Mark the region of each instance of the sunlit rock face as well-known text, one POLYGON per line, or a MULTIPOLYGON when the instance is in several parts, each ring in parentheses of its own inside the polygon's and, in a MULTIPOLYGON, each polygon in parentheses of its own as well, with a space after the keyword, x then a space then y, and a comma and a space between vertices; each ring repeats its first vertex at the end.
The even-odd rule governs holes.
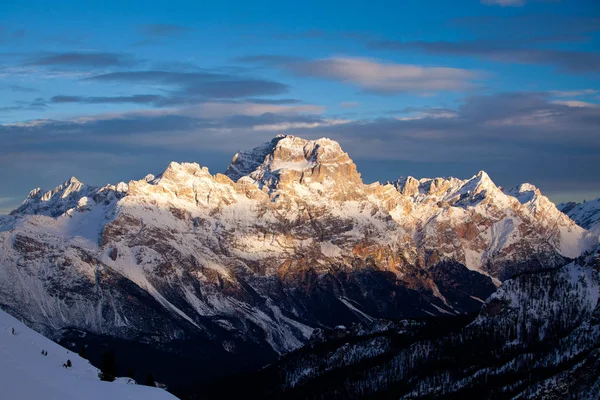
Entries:
POLYGON ((155 343, 192 339, 198 343, 207 343, 229 357, 251 356, 259 350, 270 357, 301 347, 316 328, 359 322, 368 324, 378 319, 460 314, 477 310, 502 281, 520 272, 557 267, 596 243, 598 237, 575 224, 530 184, 503 193, 483 170, 468 180, 453 178, 417 179, 410 177, 386 184, 364 184, 352 160, 334 140, 310 140, 282 135, 254 149, 236 154, 225 174, 213 174, 196 163, 171 163, 160 176, 95 188, 73 179, 51 191, 34 190, 20 208, 0 220, 0 305, 52 336, 60 336, 66 328, 155 343))

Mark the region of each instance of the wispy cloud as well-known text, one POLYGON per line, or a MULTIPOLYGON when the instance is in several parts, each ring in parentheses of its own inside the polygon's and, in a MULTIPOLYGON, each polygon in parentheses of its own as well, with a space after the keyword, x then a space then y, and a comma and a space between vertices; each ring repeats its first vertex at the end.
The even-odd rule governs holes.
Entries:
POLYGON ((563 71, 573 73, 600 73, 600 52, 593 52, 539 48, 526 48, 514 43, 510 44, 503 41, 478 40, 449 42, 434 42, 416 41, 408 42, 388 40, 371 42, 369 46, 374 49, 397 50, 418 50, 433 54, 460 56, 480 57, 499 62, 508 63, 534 64, 543 65, 553 65, 563 71))
POLYGON ((213 98, 228 99, 256 96, 281 95, 288 92, 289 88, 286 84, 270 80, 234 75, 222 72, 213 72, 209 71, 197 72, 145 71, 128 71, 126 72, 115 72, 88 77, 87 80, 99 82, 139 84, 145 84, 156 87, 161 86, 171 88, 169 103, 174 104, 205 100, 213 98))
POLYGON ((7 89, 13 92, 17 92, 30 93, 39 92, 39 89, 18 85, 12 84, 14 85, 9 85, 8 84, 7 89))
POLYGON ((384 95, 403 93, 433 93, 441 91, 460 91, 476 87, 475 80, 482 78, 482 73, 478 71, 446 67, 430 67, 406 64, 387 63, 367 58, 339 57, 314 60, 303 60, 282 56, 260 55, 247 57, 238 60, 244 62, 255 62, 270 65, 300 76, 326 79, 359 87, 362 91, 384 95))
POLYGON ((291 130, 302 129, 313 129, 320 128, 349 123, 351 122, 351 120, 337 119, 324 119, 320 121, 310 122, 287 122, 261 125, 257 125, 252 128, 254 131, 271 132, 283 132, 291 130))
POLYGON ((480 38, 508 41, 515 41, 527 44, 556 42, 581 41, 589 34, 600 30, 600 17, 591 15, 592 16, 553 14, 512 13, 508 15, 473 15, 465 17, 454 18, 448 22, 448 29, 459 29, 463 32, 475 35, 480 38))
POLYGON ((351 120, 328 116, 324 107, 309 104, 291 105, 248 103, 212 102, 178 109, 142 110, 124 113, 97 115, 71 120, 43 120, 0 126, 0 171, 15 167, 9 161, 17 156, 32 169, 46 170, 56 163, 68 163, 72 169, 87 153, 105 151, 112 154, 116 150, 125 159, 130 159, 131 154, 158 154, 167 162, 171 159, 186 159, 206 163, 197 155, 218 152, 230 153, 270 139, 276 133, 284 132, 310 138, 326 136, 339 141, 354 158, 382 162, 445 163, 444 168, 455 165, 468 165, 480 169, 495 161, 512 181, 526 168, 530 176, 566 178, 565 172, 582 187, 590 187, 600 179, 600 171, 588 167, 600 163, 600 107, 558 102, 551 93, 533 92, 513 92, 491 95, 468 96, 458 108, 404 108, 387 117, 351 120), (71 152, 58 160, 54 155, 65 149, 71 152), (570 168, 558 168, 568 164, 570 168))
POLYGON ((44 111, 48 106, 47 101, 42 98, 37 98, 31 101, 25 101, 19 100, 14 102, 13 105, 9 106, 0 107, 0 112, 8 112, 25 110, 34 111, 44 111))
MULTIPOLYGON (((59 141, 63 134, 69 141, 105 137, 124 138, 135 135, 138 144, 144 144, 144 137, 160 136, 167 132, 185 132, 198 138, 217 132, 235 131, 243 137, 242 131, 270 131, 282 128, 301 135, 329 135, 339 138, 353 138, 359 154, 380 157, 415 157, 427 161, 444 154, 443 159, 451 160, 468 155, 482 157, 492 153, 500 157, 509 155, 522 146, 531 146, 532 157, 544 148, 551 148, 558 153, 566 155, 570 149, 587 152, 600 148, 600 139, 597 134, 600 124, 600 107, 568 102, 555 102, 548 93, 524 92, 513 92, 482 96, 469 96, 458 109, 436 108, 410 108, 402 110, 387 118, 364 119, 352 121, 322 116, 326 108, 316 105, 277 105, 246 103, 206 103, 187 108, 161 111, 139 111, 66 121, 36 121, 30 124, 12 125, 0 125, 0 136, 3 140, 5 151, 9 151, 10 146, 31 135, 39 135, 38 139, 59 141), (382 148, 360 147, 376 139, 382 148), (482 154, 469 153, 473 147, 487 148, 482 154), (398 147, 407 151, 398 153, 398 147), (401 147, 408 142, 411 147, 401 147)), ((163 138, 178 144, 170 134, 163 138)), ((224 142, 218 145, 227 148, 228 143, 224 142)), ((200 139, 199 144, 206 145, 200 139)))
POLYGON ((100 67, 123 66, 131 66, 134 62, 133 57, 129 55, 120 53, 98 52, 64 52, 62 53, 50 53, 35 55, 23 64, 26 66, 63 66, 86 67, 100 67))
POLYGON ((582 89, 580 90, 575 90, 561 91, 557 90, 553 91, 550 92, 551 95, 557 97, 569 97, 590 96, 598 93, 598 90, 592 89, 582 89))
POLYGON ((600 104, 592 103, 583 101, 573 100, 563 100, 559 101, 553 101, 554 104, 558 104, 565 105, 569 107, 593 108, 600 108, 600 104))
MULTIPOLYGON (((258 116, 266 114, 290 115, 309 114, 320 114, 325 111, 325 107, 316 105, 279 105, 271 104, 249 103, 203 103, 192 109, 191 114, 206 118, 219 118, 239 115, 242 116, 258 116)), ((186 113, 190 113, 189 108, 186 113)))
POLYGON ((446 24, 448 29, 454 31, 458 30, 468 38, 450 41, 436 40, 416 40, 380 39, 374 38, 362 40, 371 50, 382 50, 404 52, 418 51, 438 56, 457 56, 478 58, 496 62, 554 66, 562 71, 577 74, 597 73, 600 69, 600 53, 594 50, 585 50, 585 47, 565 46, 569 44, 593 42, 596 35, 600 30, 600 17, 592 15, 591 16, 552 14, 514 14, 507 15, 476 15, 449 20, 446 24))
POLYGON ((74 103, 97 104, 114 104, 125 103, 148 104, 152 104, 159 105, 167 101, 163 96, 150 94, 138 94, 140 95, 120 96, 92 96, 88 97, 84 96, 73 96, 63 95, 53 96, 50 100, 51 103, 74 103))

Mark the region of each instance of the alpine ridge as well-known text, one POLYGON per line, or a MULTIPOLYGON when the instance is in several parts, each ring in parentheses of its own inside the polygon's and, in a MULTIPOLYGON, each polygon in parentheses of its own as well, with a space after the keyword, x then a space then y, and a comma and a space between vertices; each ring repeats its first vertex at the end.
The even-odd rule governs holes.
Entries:
POLYGON ((148 346, 166 357, 177 358, 190 379, 183 381, 155 360, 155 377, 183 390, 201 381, 259 366, 306 344, 317 330, 356 323, 371 325, 380 320, 475 313, 502 282, 520 273, 558 268, 598 243, 598 236, 579 226, 560 211, 532 185, 526 184, 503 192, 483 170, 465 181, 457 178, 416 179, 409 176, 390 183, 364 184, 354 163, 337 142, 327 139, 309 140, 281 134, 268 143, 236 154, 225 174, 213 174, 196 163, 171 163, 161 175, 100 187, 90 187, 73 178, 51 191, 34 190, 18 209, 0 219, 0 306, 54 340, 78 344, 91 339, 148 346))
POLYGON ((581 203, 570 202, 568 203, 562 203, 558 205, 559 209, 566 214, 582 227, 596 234, 600 235, 600 198, 581 203))

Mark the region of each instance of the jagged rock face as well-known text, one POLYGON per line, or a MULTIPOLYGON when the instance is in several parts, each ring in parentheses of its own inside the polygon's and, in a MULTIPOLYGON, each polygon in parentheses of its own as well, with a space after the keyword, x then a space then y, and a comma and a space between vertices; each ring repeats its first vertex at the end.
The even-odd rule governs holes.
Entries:
POLYGON ((574 257, 598 239, 558 211, 538 190, 532 198, 500 191, 483 171, 469 180, 404 178, 393 184, 363 184, 352 160, 330 139, 309 140, 281 135, 265 145, 237 154, 225 174, 211 175, 207 169, 191 163, 171 163, 162 175, 100 188, 89 187, 73 179, 42 196, 34 190, 21 207, 0 222, 0 304, 53 336, 59 336, 62 328, 68 327, 132 339, 166 343, 174 339, 215 343, 223 354, 248 356, 258 349, 269 348, 271 356, 301 347, 311 336, 313 329, 380 319, 475 312, 500 282, 521 271, 559 266, 567 257, 574 257))
POLYGON ((394 183, 399 192, 410 198, 413 212, 422 216, 417 224, 418 244, 424 247, 425 263, 435 264, 453 254, 452 259, 459 260, 471 269, 480 271, 500 280, 504 280, 515 274, 523 271, 556 267, 564 262, 564 257, 570 258, 578 256, 588 246, 592 245, 597 240, 594 234, 581 230, 532 185, 525 184, 505 192, 496 186, 485 172, 481 171, 470 180, 448 179, 437 178, 417 180, 411 177, 401 179, 394 183))
POLYGON ((266 187, 269 193, 276 193, 280 195, 294 195, 302 197, 304 191, 326 193, 327 197, 337 201, 344 201, 357 200, 365 196, 360 190, 363 184, 355 165, 347 154, 343 151, 338 143, 328 139, 322 139, 310 141, 300 138, 280 135, 268 144, 256 148, 249 152, 238 153, 234 157, 230 166, 225 174, 235 181, 246 176, 261 188, 266 187))

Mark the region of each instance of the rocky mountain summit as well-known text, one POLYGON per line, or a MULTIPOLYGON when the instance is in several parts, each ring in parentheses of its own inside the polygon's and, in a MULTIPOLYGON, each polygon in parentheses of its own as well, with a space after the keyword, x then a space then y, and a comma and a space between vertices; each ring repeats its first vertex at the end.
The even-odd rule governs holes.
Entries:
MULTIPOLYGON (((79 341, 87 335, 150 345, 170 356, 184 357, 208 379, 217 374, 259 365, 306 344, 315 330, 353 323, 370 324, 380 320, 475 313, 503 281, 523 272, 552 269, 563 265, 597 243, 599 237, 576 224, 530 184, 503 192, 483 170, 468 180, 453 178, 417 179, 408 177, 389 183, 364 184, 353 162, 337 143, 328 139, 310 140, 282 135, 254 149, 236 154, 225 174, 213 174, 196 163, 171 163, 160 176, 93 188, 73 178, 51 191, 33 190, 20 208, 0 220, 0 306, 53 339, 79 341)), ((156 371, 157 378, 168 381, 167 372, 156 371)))

